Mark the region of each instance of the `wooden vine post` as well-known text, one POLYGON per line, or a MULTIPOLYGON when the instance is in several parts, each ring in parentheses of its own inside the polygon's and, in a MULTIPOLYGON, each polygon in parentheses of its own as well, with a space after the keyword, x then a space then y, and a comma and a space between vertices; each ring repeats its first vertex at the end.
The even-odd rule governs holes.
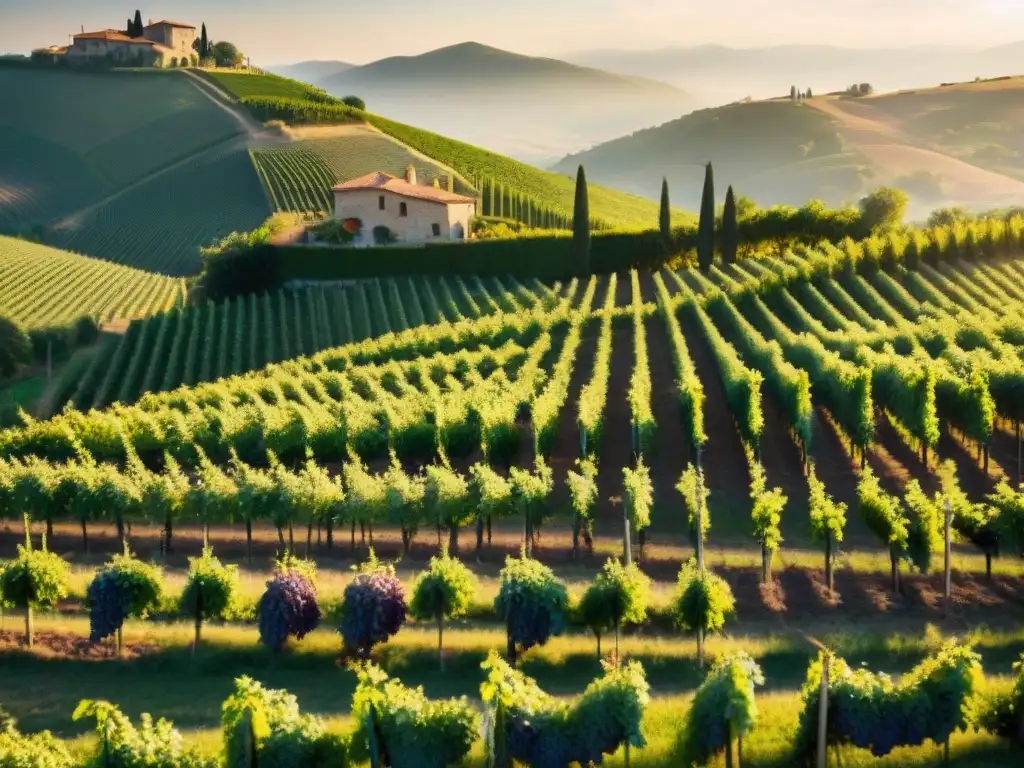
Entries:
POLYGON ((951 500, 947 498, 945 502, 944 537, 944 609, 947 616, 949 616, 952 610, 951 581, 951 527, 953 515, 953 510, 951 500))
POLYGON ((830 660, 830 656, 827 651, 822 654, 822 667, 821 684, 819 698, 818 729, 817 754, 816 768, 827 768, 828 764, 827 744, 828 734, 828 680, 830 660))

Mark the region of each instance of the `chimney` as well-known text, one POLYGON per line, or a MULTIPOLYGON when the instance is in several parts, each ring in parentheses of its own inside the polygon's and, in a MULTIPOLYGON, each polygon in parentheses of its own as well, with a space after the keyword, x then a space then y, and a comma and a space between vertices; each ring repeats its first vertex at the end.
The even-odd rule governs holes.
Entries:
POLYGON ((413 185, 417 185, 417 179, 416 170, 413 165, 409 165, 406 170, 405 179, 409 184, 413 185))

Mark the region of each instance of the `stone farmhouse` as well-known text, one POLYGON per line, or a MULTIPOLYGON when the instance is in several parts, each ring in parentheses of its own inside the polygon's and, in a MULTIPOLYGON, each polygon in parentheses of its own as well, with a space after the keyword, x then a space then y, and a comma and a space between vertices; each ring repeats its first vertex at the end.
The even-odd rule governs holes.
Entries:
POLYGON ((92 32, 82 32, 73 36, 71 46, 51 48, 41 52, 58 57, 64 57, 69 64, 87 64, 93 61, 104 60, 130 66, 168 66, 173 58, 175 64, 183 58, 188 59, 193 53, 193 44, 196 38, 196 28, 190 25, 166 20, 155 22, 150 21, 144 28, 142 37, 136 38, 129 37, 119 30, 108 29, 92 32))
POLYGON ((470 231, 470 219, 475 215, 476 201, 472 198, 429 186, 417 185, 415 168, 410 166, 404 179, 377 171, 333 187, 335 219, 358 219, 362 224, 362 235, 356 244, 367 244, 387 242, 410 243, 422 243, 466 240, 470 231))

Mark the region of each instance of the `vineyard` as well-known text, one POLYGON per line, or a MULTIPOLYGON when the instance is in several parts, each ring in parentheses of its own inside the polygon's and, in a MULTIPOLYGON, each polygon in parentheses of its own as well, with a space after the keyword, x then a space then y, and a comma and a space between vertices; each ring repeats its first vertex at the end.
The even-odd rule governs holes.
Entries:
POLYGON ((0 236, 0 303, 5 315, 27 329, 69 323, 84 315, 92 316, 101 323, 116 318, 132 318, 148 316, 168 309, 184 297, 184 287, 180 281, 16 239, 0 236))
POLYGON ((237 122, 210 103, 186 78, 166 73, 73 73, 64 71, 6 70, 0 73, 0 96, 9 107, 0 118, 0 179, 0 228, 7 229, 34 223, 47 223, 95 202, 127 185, 239 133, 237 122))
MULTIPOLYGON (((81 698, 109 697, 134 720, 146 710, 198 732, 195 762, 249 743, 245 723, 266 723, 251 745, 263 766, 284 748, 303 767, 327 751, 339 765, 501 765, 564 766, 607 758, 608 765, 719 765, 735 748, 749 766, 812 765, 817 751, 817 704, 824 666, 833 716, 825 733, 834 765, 939 765, 947 748, 953 765, 1014 765, 1019 734, 1020 674, 1024 525, 1020 431, 1024 367, 1022 220, 1009 219, 846 241, 697 270, 589 275, 556 285, 470 277, 376 279, 339 287, 316 286, 172 310, 132 324, 118 345, 95 359, 70 399, 74 409, 0 433, 0 512, 10 519, 0 594, 26 626, 0 635, 0 647, 33 638, 64 666, 0 649, 0 699, 28 731, 51 727, 67 738, 83 732, 70 716, 81 698), (327 722, 308 718, 247 678, 287 688, 327 722), (944 518, 953 540, 950 604, 942 598, 944 518), (43 675, 61 684, 44 698, 28 693, 43 675), (786 624, 817 636, 831 652, 824 656, 786 624), (13 551, 24 518, 32 546, 13 551), (109 674, 116 657, 132 677, 109 674), (132 559, 122 541, 152 561, 132 559)), ((154 739, 185 750, 166 724, 154 732, 92 701, 76 711, 115 718, 118 729, 99 728, 100 745, 130 756, 154 739)), ((8 729, 8 742, 29 751, 37 737, 8 729)))
POLYGON ((213 243, 230 233, 248 231, 257 227, 272 213, 255 170, 244 145, 231 145, 194 158, 163 175, 129 191, 95 210, 55 225, 47 236, 47 240, 62 248, 133 267, 172 276, 185 276, 197 273, 200 267, 199 247, 213 243))
MULTIPOLYGON (((315 138, 292 143, 285 147, 265 147, 252 150, 253 161, 269 192, 273 206, 280 211, 333 211, 331 188, 337 184, 378 170, 401 178, 409 165, 415 166, 420 183, 431 184, 436 180, 446 189, 448 171, 422 158, 387 136, 364 126, 351 126, 344 135, 331 138, 315 138)), ((456 179, 456 192, 470 194, 474 192, 460 179, 456 179)))
POLYGON ((241 374, 283 361, 410 328, 476 318, 521 307, 548 305, 557 298, 561 285, 553 289, 531 280, 525 286, 516 280, 447 278, 406 278, 369 281, 342 288, 320 287, 280 291, 274 294, 250 295, 215 304, 174 308, 133 323, 117 345, 100 349, 68 400, 77 409, 103 408, 113 402, 132 403, 147 393, 162 392, 241 374))

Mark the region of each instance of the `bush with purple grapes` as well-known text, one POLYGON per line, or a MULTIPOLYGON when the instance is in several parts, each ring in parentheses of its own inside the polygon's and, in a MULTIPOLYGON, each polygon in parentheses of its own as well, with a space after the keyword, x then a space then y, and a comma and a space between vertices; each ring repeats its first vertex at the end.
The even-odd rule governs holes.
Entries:
POLYGON ((261 642, 275 653, 281 651, 290 636, 300 640, 319 626, 322 616, 317 600, 317 592, 314 579, 315 570, 312 563, 297 560, 288 555, 277 563, 277 573, 267 582, 266 589, 257 606, 260 636, 261 642))
POLYGON ((407 607, 403 587, 396 574, 393 566, 379 562, 371 549, 370 559, 360 567, 357 576, 345 589, 341 609, 341 621, 339 629, 346 651, 366 659, 375 645, 385 642, 399 631, 406 618, 407 607))

